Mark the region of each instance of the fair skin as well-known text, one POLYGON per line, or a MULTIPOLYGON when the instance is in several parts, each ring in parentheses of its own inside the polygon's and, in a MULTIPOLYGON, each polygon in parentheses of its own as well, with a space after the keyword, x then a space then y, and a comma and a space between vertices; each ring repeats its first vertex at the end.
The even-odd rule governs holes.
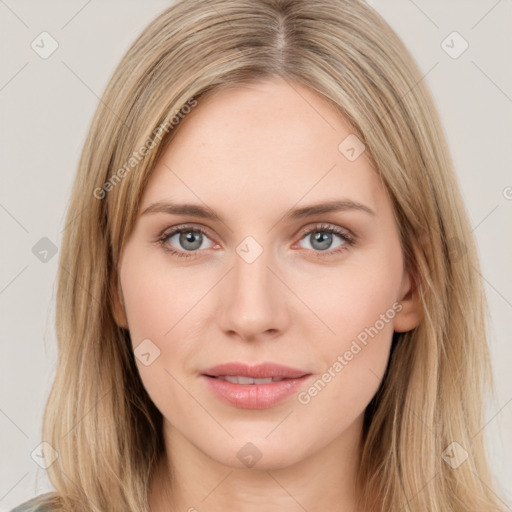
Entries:
POLYGON ((129 330, 134 349, 148 337, 161 353, 148 367, 136 360, 145 389, 164 417, 165 458, 150 492, 151 512, 199 510, 276 511, 356 511, 356 478, 364 411, 378 388, 387 365, 393 332, 405 332, 417 326, 420 316, 418 301, 405 268, 398 231, 389 197, 364 153, 352 162, 337 147, 351 132, 346 123, 315 92, 274 78, 211 95, 182 120, 177 135, 156 164, 144 193, 136 225, 123 249, 119 269, 122 298, 115 305, 117 322, 129 330), (305 391, 343 355, 362 331, 373 325, 397 303, 401 306, 373 337, 309 403, 299 403, 297 392, 272 407, 258 410, 237 408, 218 400, 200 378, 201 370, 225 362, 275 362, 305 370, 313 376, 305 391), (215 211, 223 221, 161 212, 139 214, 156 201, 197 204, 215 211), (353 208, 294 219, 284 217, 291 209, 333 200, 348 200, 362 204, 373 212, 353 208), (172 235, 161 246, 155 242, 161 233, 182 224, 203 228, 207 234, 189 238, 172 235), (250 264, 235 249, 250 235, 264 251, 250 264), (262 455, 254 467, 248 467, 236 455, 250 441, 262 455), (354 244, 319 228, 320 223, 355 235, 354 244), (164 250, 165 246, 190 256, 182 259, 164 250), (315 241, 316 233, 324 233, 326 242, 315 241))

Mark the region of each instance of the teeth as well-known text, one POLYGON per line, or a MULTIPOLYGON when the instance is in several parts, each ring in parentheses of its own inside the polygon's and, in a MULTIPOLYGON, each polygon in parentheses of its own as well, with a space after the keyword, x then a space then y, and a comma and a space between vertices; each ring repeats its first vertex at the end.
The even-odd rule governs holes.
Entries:
POLYGON ((283 378, 276 377, 262 378, 253 378, 242 376, 219 376, 217 378, 236 384, 248 385, 253 384, 269 384, 269 383, 283 380, 283 378))

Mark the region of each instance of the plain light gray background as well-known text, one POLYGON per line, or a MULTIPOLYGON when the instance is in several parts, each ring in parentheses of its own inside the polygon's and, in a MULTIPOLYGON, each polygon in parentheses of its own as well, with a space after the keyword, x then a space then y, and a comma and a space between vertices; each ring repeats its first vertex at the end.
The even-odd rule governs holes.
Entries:
MULTIPOLYGON (((94 111, 107 82, 124 52, 142 29, 171 2, 160 0, 145 1, 54 0, 45 2, 0 0, 0 58, 1 174, 0 205, 1 244, 0 291, 2 350, 0 361, 0 511, 6 511, 30 497, 52 489, 45 473, 30 457, 41 441, 42 413, 54 374, 57 351, 54 330, 54 299, 58 254, 42 263, 31 250, 43 236, 60 246, 66 208, 82 144, 94 111), (43 30, 48 32, 60 45, 52 55, 44 60, 30 46, 43 30)), ((443 122, 481 256, 483 274, 492 317, 489 333, 497 391, 497 400, 489 404, 483 429, 488 440, 491 464, 508 497, 512 500, 512 344, 510 339, 512 310, 512 196, 511 153, 512 69, 510 65, 512 6, 511 0, 369 0, 399 34, 416 59, 432 91, 443 122), (452 32, 456 31, 470 46, 456 59, 465 42, 452 32)))

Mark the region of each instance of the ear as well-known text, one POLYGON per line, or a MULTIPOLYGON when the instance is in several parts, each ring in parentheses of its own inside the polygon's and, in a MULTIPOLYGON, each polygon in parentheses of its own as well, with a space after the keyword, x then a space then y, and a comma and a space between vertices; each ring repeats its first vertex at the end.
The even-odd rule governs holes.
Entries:
POLYGON ((404 270, 398 301, 401 305, 401 309, 396 315, 394 319, 394 332, 407 332, 418 326, 422 318, 423 314, 417 286, 410 272, 404 270))
POLYGON ((120 282, 118 279, 117 272, 113 271, 111 276, 110 287, 110 292, 109 294, 111 302, 114 319, 117 325, 121 328, 128 329, 128 323, 125 310, 124 301, 122 295, 121 287, 120 282))

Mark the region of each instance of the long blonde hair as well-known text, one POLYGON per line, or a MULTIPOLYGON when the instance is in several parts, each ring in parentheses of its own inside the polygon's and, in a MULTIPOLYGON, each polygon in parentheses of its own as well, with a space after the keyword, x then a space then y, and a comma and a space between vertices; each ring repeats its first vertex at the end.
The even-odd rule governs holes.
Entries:
POLYGON ((483 512, 499 510, 500 501, 494 493, 498 486, 487 465, 483 436, 483 402, 487 389, 493 389, 485 326, 488 314, 474 242, 439 119, 421 73, 407 49, 387 23, 362 0, 180 0, 165 10, 142 32, 118 65, 98 106, 83 149, 67 215, 59 262, 57 307, 58 367, 44 414, 43 437, 60 455, 46 470, 56 491, 35 501, 65 511, 148 511, 147 496, 156 463, 164 456, 162 417, 143 387, 132 352, 129 333, 116 324, 112 304, 118 281, 116 270, 123 245, 132 230, 143 191, 155 163, 180 126, 179 121, 206 93, 276 76, 307 86, 326 99, 365 144, 369 156, 391 197, 406 262, 421 300, 424 316, 418 328, 406 333, 395 333, 388 368, 379 390, 366 410, 360 472, 362 509, 374 511, 483 512), (148 148, 140 158, 140 147, 148 148))

